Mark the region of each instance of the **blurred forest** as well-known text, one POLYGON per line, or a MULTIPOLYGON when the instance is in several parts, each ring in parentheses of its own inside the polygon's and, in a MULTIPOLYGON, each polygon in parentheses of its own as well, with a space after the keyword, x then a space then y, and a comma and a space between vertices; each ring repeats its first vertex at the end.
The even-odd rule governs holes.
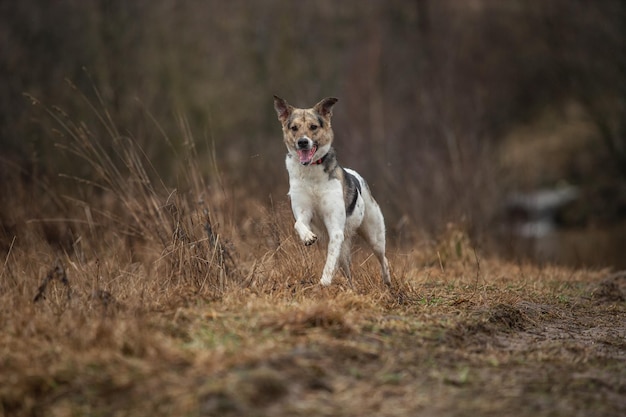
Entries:
MULTIPOLYGON (((59 172, 89 179, 89 169, 57 146, 64 139, 54 133, 60 127, 42 108, 52 108, 85 125, 114 153, 114 145, 89 103, 108 114, 121 133, 140 144, 164 182, 176 185, 179 166, 164 136, 176 147, 184 146, 181 130, 193 132, 209 181, 220 181, 237 198, 253 198, 266 205, 286 199, 287 181, 280 128, 272 106, 273 93, 298 106, 311 106, 322 97, 335 96, 340 100, 334 111, 335 144, 343 164, 361 172, 369 181, 386 216, 391 239, 399 246, 444 233, 448 224, 456 224, 488 248, 509 247, 507 199, 511 193, 575 186, 580 195, 553 219, 577 245, 564 261, 624 267, 626 204, 626 0, 414 0, 297 2, 284 0, 249 1, 97 0, 0 0, 0 191, 4 207, 28 184, 34 184, 32 193, 53 192, 68 183, 59 172)), ((11 240, 12 211, 0 207, 1 239, 11 240)), ((25 217, 44 216, 41 206, 25 217)))

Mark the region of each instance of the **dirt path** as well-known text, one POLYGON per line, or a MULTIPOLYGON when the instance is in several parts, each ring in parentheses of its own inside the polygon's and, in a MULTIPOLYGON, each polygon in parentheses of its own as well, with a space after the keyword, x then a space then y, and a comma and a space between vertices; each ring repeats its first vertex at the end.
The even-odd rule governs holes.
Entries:
POLYGON ((313 323, 291 350, 277 352, 265 361, 255 361, 223 376, 230 379, 229 389, 209 393, 203 403, 203 412, 209 415, 249 415, 394 416, 416 415, 439 416, 605 416, 626 415, 626 305, 624 301, 626 279, 619 277, 604 280, 589 298, 558 306, 520 302, 515 305, 500 305, 460 317, 444 316, 424 321, 408 316, 387 316, 354 332, 343 322, 313 323))
POLYGON ((396 297, 373 286, 361 293, 336 286, 322 291, 287 287, 276 294, 238 290, 217 300, 194 300, 160 312, 101 306, 99 301, 75 296, 71 302, 51 291, 46 299, 34 305, 29 292, 21 309, 3 309, 6 324, 1 342, 0 374, 8 383, 0 384, 0 416, 128 415, 251 416, 513 416, 527 417, 626 416, 626 275, 603 276, 561 271, 530 270, 523 273, 509 265, 499 271, 497 263, 478 286, 474 273, 422 274, 424 280, 411 292, 409 287, 396 297))

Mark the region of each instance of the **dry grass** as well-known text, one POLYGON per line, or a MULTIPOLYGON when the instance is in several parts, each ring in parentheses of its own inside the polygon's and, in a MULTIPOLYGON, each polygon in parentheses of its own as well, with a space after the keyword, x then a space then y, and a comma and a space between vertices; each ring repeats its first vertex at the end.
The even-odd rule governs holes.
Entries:
POLYGON ((63 195, 44 191, 29 210, 23 198, 42 188, 17 181, 5 183, 10 195, 2 204, 3 232, 11 237, 5 247, 0 280, 0 375, 0 416, 140 415, 326 415, 340 416, 383 415, 615 415, 625 412, 624 278, 619 274, 602 281, 607 271, 572 270, 511 263, 481 257, 462 229, 451 226, 434 246, 390 249, 394 285, 391 292, 382 284, 377 263, 365 249, 357 248, 353 265, 354 289, 340 276, 329 289, 317 286, 324 255, 323 248, 303 248, 291 231, 292 221, 285 201, 267 205, 244 198, 233 198, 222 186, 206 184, 198 173, 192 138, 186 135, 179 189, 173 190, 161 183, 131 139, 122 139, 106 117, 102 118, 119 150, 113 157, 104 151, 85 126, 75 125, 56 112, 69 148, 98 174, 80 189, 95 186, 99 191, 63 195))

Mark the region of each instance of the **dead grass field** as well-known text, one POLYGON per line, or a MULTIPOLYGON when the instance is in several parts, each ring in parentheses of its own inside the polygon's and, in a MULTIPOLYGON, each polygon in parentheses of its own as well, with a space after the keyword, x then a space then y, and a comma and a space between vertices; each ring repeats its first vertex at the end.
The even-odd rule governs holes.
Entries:
POLYGON ((86 128, 56 115, 71 153, 90 164, 97 176, 64 193, 41 182, 28 183, 5 171, 2 186, 2 268, 0 272, 0 416, 259 416, 470 415, 493 416, 614 416, 626 414, 626 275, 606 270, 581 270, 508 262, 487 257, 475 249, 461 228, 452 227, 433 244, 411 247, 391 247, 389 253, 394 285, 391 291, 382 285, 376 261, 358 246, 353 261, 354 289, 339 276, 329 289, 317 285, 324 257, 323 247, 304 248, 295 238, 286 199, 269 204, 247 200, 221 184, 205 184, 200 175, 191 140, 186 143, 180 190, 169 189, 153 179, 142 152, 110 128, 118 153, 109 157, 86 128))
POLYGON ((359 250, 355 256, 355 288, 349 288, 340 276, 328 290, 316 285, 324 254, 318 247, 305 249, 295 242, 288 211, 285 206, 272 214, 263 213, 249 225, 250 235, 220 247, 220 235, 173 240, 161 248, 155 240, 132 244, 139 255, 129 255, 129 239, 120 239, 121 231, 95 231, 89 243, 89 231, 75 239, 73 253, 52 250, 49 242, 33 238, 24 245, 17 238, 6 253, 1 278, 0 415, 47 416, 90 415, 115 416, 181 415, 198 416, 260 415, 387 416, 422 415, 615 416, 626 412, 626 275, 509 263, 495 259, 481 259, 457 230, 443 237, 439 245, 412 251, 391 248, 394 284, 392 292, 382 286, 375 261, 359 250))

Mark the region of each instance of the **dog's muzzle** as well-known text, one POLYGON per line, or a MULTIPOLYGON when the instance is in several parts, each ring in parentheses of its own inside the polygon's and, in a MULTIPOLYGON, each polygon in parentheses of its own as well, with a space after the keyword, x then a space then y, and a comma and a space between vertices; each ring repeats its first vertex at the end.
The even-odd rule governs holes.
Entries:
POLYGON ((296 145, 296 151, 298 155, 300 163, 303 165, 309 165, 312 161, 314 155, 317 150, 317 146, 313 142, 312 140, 306 137, 302 137, 297 140, 296 145))

